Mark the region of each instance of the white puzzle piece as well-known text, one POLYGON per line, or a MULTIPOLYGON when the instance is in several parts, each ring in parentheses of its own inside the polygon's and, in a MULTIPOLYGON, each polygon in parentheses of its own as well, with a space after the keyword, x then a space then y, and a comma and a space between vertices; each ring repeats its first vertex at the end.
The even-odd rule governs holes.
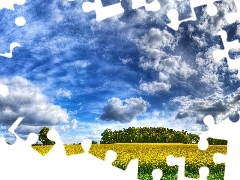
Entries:
POLYGON ((1 96, 6 97, 8 94, 8 87, 5 85, 0 84, 0 94, 1 96))
POLYGON ((231 24, 238 20, 239 22, 240 20, 240 1, 238 0, 234 0, 235 6, 236 4, 237 12, 233 13, 234 12, 225 15, 225 18, 228 23, 231 24))
POLYGON ((82 4, 82 8, 84 12, 96 11, 96 21, 101 21, 108 18, 123 14, 124 13, 124 9, 122 8, 121 3, 118 3, 104 7, 103 6, 101 0, 96 0, 92 3, 93 2, 85 2, 82 4))
MULTIPOLYGON (((177 180, 197 180, 193 178, 191 178, 185 177, 185 157, 177 157, 177 158, 171 155, 169 155, 166 160, 168 165, 170 166, 174 166, 177 165, 178 167, 178 169, 177 180)), ((197 179, 199 180, 207 180, 208 174, 209 174, 209 170, 208 167, 201 167, 199 170, 200 178, 197 179)))
POLYGON ((194 21, 197 20, 196 14, 195 13, 194 8, 205 5, 207 5, 207 12, 209 16, 213 16, 217 14, 218 11, 216 5, 215 7, 214 2, 217 0, 190 0, 190 3, 192 15, 191 17, 180 21, 178 20, 179 16, 179 14, 177 10, 176 9, 172 9, 167 12, 167 15, 169 19, 171 22, 168 24, 167 25, 171 28, 176 31, 178 30, 179 26, 182 22, 190 21, 194 21))
MULTIPOLYGON (((14 4, 21 5, 25 4, 26 0, 0 0, 0 10, 4 8, 7 9, 15 11, 13 10, 16 10, 14 8, 14 4)), ((10 52, 4 53, 0 53, 0 56, 8 58, 12 58, 12 53, 14 48, 17 47, 21 47, 19 43, 17 42, 12 42, 10 45, 10 52)), ((23 17, 17 17, 15 20, 15 24, 18 26, 24 26, 26 22, 25 18, 23 17)))
POLYGON ((208 126, 208 130, 200 135, 200 140, 198 144, 199 148, 203 150, 207 149, 206 145, 207 139, 208 138, 213 138, 227 140, 227 153, 228 154, 224 155, 220 153, 216 153, 213 158, 214 162, 218 164, 221 163, 225 163, 225 167, 224 180, 240 179, 239 166, 240 168, 240 158, 239 154, 240 150, 240 143, 236 137, 240 137, 240 121, 235 122, 231 122, 228 118, 224 120, 218 124, 214 124, 214 120, 212 116, 209 115, 204 118, 204 123, 208 126))
POLYGON ((137 9, 141 7, 145 7, 146 11, 156 11, 160 10, 161 6, 158 0, 155 0, 150 3, 147 3, 146 0, 132 0, 132 9, 137 9))
POLYGON ((240 58, 232 60, 229 56, 229 50, 234 49, 238 49, 240 48, 240 44, 238 40, 236 40, 229 42, 227 40, 227 32, 223 30, 218 32, 218 35, 220 35, 224 46, 224 48, 222 51, 221 49, 215 50, 213 52, 213 58, 217 61, 218 61, 225 57, 226 59, 227 57, 227 61, 229 68, 229 69, 236 70, 238 70, 238 78, 240 78, 240 58))

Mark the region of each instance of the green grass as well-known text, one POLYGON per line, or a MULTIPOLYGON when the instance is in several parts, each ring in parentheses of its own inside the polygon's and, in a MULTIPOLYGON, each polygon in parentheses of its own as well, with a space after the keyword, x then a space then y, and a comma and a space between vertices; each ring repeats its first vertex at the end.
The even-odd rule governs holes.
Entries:
MULTIPOLYGON (((160 169, 163 171, 163 175, 161 179, 162 180, 177 180, 178 167, 176 166, 169 166, 165 163, 160 163, 155 165, 151 164, 144 164, 139 166, 138 171, 138 179, 143 180, 152 180, 152 171, 155 169, 160 169)), ((209 175, 207 179, 210 180, 224 180, 224 168, 225 168, 224 164, 220 164, 216 165, 214 164, 212 164, 207 166, 209 169, 209 175)), ((187 164, 185 167, 185 177, 198 179, 199 177, 199 168, 201 168, 193 164, 187 164)), ((126 166, 125 166, 121 164, 116 164, 116 167, 120 168, 124 170, 126 169, 126 166)))

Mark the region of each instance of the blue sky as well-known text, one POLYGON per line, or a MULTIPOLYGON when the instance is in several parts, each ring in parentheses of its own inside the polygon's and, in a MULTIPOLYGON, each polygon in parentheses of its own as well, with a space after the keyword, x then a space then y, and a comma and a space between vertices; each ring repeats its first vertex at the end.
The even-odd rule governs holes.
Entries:
MULTIPOLYGON (((31 131, 37 133, 44 126, 57 128, 64 143, 79 143, 86 137, 99 142, 101 138, 101 133, 107 128, 115 130, 131 127, 155 127, 160 126, 179 130, 183 129, 198 134, 206 130, 203 119, 209 113, 218 122, 228 117, 232 120, 238 119, 237 112, 239 108, 240 92, 237 71, 229 70, 225 57, 220 61, 215 61, 212 56, 213 49, 223 48, 221 37, 216 35, 219 30, 227 30, 229 40, 240 39, 240 26, 238 22, 229 25, 224 18, 227 13, 236 9, 232 1, 220 1, 215 4, 218 9, 218 14, 211 17, 206 13, 206 6, 194 8, 198 20, 182 22, 177 32, 167 26, 170 21, 166 15, 169 9, 177 8, 181 19, 185 19, 191 16, 189 1, 160 0, 161 10, 154 12, 146 11, 143 7, 133 10, 130 0, 122 0, 122 6, 125 11, 122 15, 115 16, 101 21, 96 21, 94 12, 87 13, 82 10, 83 1, 51 0, 45 2, 38 0, 28 0, 22 5, 15 5, 15 11, 4 8, 0 9, 0 44, 0 54, 9 52, 9 45, 13 42, 17 42, 22 46, 14 48, 11 58, 0 56, 0 83, 8 86, 9 90, 8 96, 0 98, 0 112, 1 132, 4 137, 10 141, 14 140, 13 136, 6 131, 18 117, 25 117, 16 131, 24 140, 31 131), (27 23, 23 26, 16 26, 14 19, 22 15, 27 23)), ((233 51, 229 54, 233 59, 239 56, 238 52, 233 51)), ((110 1, 102 1, 105 6, 111 5, 110 1)))

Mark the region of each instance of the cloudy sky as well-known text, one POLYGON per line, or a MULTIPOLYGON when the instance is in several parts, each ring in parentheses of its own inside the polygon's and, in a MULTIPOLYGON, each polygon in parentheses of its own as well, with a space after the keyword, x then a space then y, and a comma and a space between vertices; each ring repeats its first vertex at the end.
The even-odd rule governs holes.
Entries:
MULTIPOLYGON (((0 84, 9 86, 9 93, 6 97, 0 96, 0 134, 10 141, 14 141, 14 136, 6 132, 11 124, 19 117, 25 117, 16 131, 24 140, 30 132, 38 133, 43 126, 55 127, 59 133, 64 143, 80 143, 82 139, 89 138, 96 141, 100 141, 102 132, 107 128, 115 130, 131 127, 155 127, 160 126, 179 130, 183 129, 198 134, 207 129, 203 124, 203 118, 210 113, 218 123, 229 116, 232 121, 237 121, 240 99, 240 79, 238 79, 236 70, 229 70, 226 57, 219 61, 214 60, 212 54, 215 49, 224 49, 221 37, 217 35, 218 31, 223 30, 228 31, 228 41, 240 39, 240 25, 238 21, 232 24, 228 24, 225 19, 225 15, 236 10, 235 3, 229 0, 215 3, 218 13, 214 16, 209 16, 206 11, 206 6, 196 7, 192 13, 189 1, 159 0, 162 9, 154 12, 146 11, 144 7, 131 9, 131 0, 122 0, 121 4, 125 13, 100 21, 96 21, 95 12, 85 13, 82 8, 83 0, 51 0, 47 1, 35 0, 28 0, 22 5, 15 4, 13 9, 0 6, 0 84), (196 13, 197 21, 184 21, 176 32, 167 25, 170 21, 166 13, 173 8, 178 10, 180 20, 187 19, 196 13), (17 42, 20 46, 13 48, 12 58, 5 57, 4 53, 9 52, 11 42, 17 42), (15 20, 19 17, 24 17, 26 23, 16 25, 15 20)), ((238 59, 240 54, 236 49, 229 52, 229 56, 233 59, 238 59)), ((102 0, 104 7, 121 1, 116 0, 112 1, 102 0)))

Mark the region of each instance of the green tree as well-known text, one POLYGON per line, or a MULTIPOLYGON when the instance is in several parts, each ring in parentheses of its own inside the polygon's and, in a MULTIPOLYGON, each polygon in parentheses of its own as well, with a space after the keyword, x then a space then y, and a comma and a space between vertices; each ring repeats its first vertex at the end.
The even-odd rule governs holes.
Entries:
POLYGON ((96 141, 92 141, 92 144, 98 144, 98 142, 96 141))
POLYGON ((39 133, 39 139, 38 140, 42 142, 43 145, 54 145, 55 143, 55 142, 50 140, 47 138, 47 134, 49 130, 49 128, 45 127, 43 127, 39 133))

